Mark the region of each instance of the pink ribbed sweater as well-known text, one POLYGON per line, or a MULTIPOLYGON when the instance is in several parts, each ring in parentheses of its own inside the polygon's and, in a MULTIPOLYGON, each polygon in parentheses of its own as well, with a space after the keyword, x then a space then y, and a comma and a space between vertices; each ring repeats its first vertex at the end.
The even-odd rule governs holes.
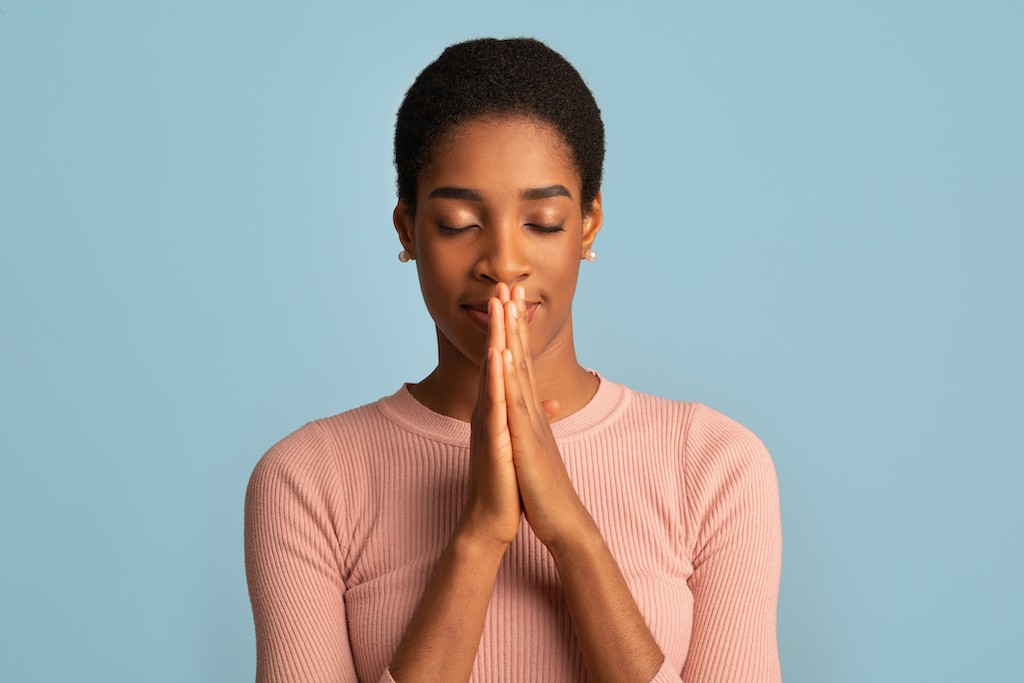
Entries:
MULTIPOLYGON (((393 681, 387 668, 430 574, 462 511, 467 482, 469 424, 434 412, 419 403, 404 386, 397 393, 359 408, 307 423, 272 446, 254 468, 245 498, 246 571, 256 628, 258 682, 393 681)), ((583 409, 551 425, 578 494, 598 524, 666 661, 654 681, 773 683, 782 680, 775 632, 782 543, 777 480, 771 457, 757 436, 739 423, 701 403, 672 401, 636 392, 602 377, 597 394, 583 409)), ((524 523, 502 562, 491 599, 472 674, 473 681, 584 681, 586 673, 552 558, 524 523)))

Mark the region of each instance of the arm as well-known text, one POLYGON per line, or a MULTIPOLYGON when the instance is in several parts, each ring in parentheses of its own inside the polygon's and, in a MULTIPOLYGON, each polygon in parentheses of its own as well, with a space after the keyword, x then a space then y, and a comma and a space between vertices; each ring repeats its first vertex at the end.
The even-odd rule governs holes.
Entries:
POLYGON ((715 681, 743 681, 751 683, 780 683, 781 673, 777 643, 777 602, 781 573, 782 538, 778 486, 774 467, 768 450, 750 430, 724 415, 698 403, 687 428, 684 462, 687 498, 688 549, 694 570, 688 582, 694 597, 694 615, 690 647, 684 671, 687 683, 709 683, 715 681))
MULTIPOLYGON (((591 528, 549 547, 557 568, 589 678, 595 681, 642 681, 663 680, 655 676, 664 665, 664 656, 642 617, 617 564, 596 526, 586 525, 591 528)), ((679 680, 677 675, 665 680, 679 680)))
MULTIPOLYGON (((476 406, 471 422, 469 497, 462 519, 432 574, 390 667, 395 681, 466 681, 471 674, 496 576, 504 553, 518 531, 522 514, 507 420, 501 361, 498 351, 505 345, 500 300, 491 298, 489 306, 491 321, 476 406)), ((507 289, 499 289, 499 294, 507 298, 507 289)))
POLYGON ((548 410, 557 407, 540 400, 536 393, 527 333, 517 314, 524 309, 522 287, 515 288, 517 305, 507 305, 505 323, 509 348, 503 354, 507 407, 517 476, 526 518, 534 532, 550 551, 556 565, 588 675, 590 680, 612 682, 678 680, 678 675, 671 672, 658 645, 646 624, 619 568, 593 519, 579 498, 566 471, 550 428, 548 410))
POLYGON ((466 523, 453 536, 432 573, 390 669, 395 681, 468 681, 474 663, 492 590, 506 545, 493 542, 474 533, 466 523))
POLYGON ((349 643, 344 608, 345 587, 341 578, 339 539, 330 518, 338 493, 337 470, 319 426, 311 422, 278 442, 259 460, 249 480, 245 500, 245 568, 256 631, 257 683, 284 683, 290 681, 329 682, 356 682, 356 675, 349 643))
MULTIPOLYGON (((246 571, 257 634, 257 683, 311 682, 354 683, 357 679, 349 642, 345 612, 341 545, 332 521, 340 507, 337 465, 331 460, 330 450, 317 424, 311 422, 279 442, 256 465, 247 488, 245 506, 245 549, 246 571)), ((467 681, 473 665, 493 585, 504 552, 517 533, 522 514, 516 482, 506 418, 499 356, 496 351, 487 354, 496 361, 482 366, 480 399, 474 416, 469 499, 463 518, 434 570, 390 667, 382 673, 380 681, 467 681)), ((501 325, 496 325, 489 344, 504 347, 501 325)), ((493 309, 500 322, 501 303, 494 299, 493 309)))

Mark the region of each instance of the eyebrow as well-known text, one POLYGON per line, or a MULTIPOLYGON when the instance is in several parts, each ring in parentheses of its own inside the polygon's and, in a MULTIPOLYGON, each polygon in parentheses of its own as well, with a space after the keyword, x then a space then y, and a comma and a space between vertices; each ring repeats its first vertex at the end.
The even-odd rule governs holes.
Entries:
POLYGON ((537 200, 560 196, 572 198, 570 191, 565 187, 559 184, 555 184, 546 187, 534 188, 526 190, 521 195, 523 200, 537 200))
POLYGON ((483 201, 482 195, 478 192, 474 190, 463 188, 444 186, 435 189, 429 193, 428 198, 439 198, 463 200, 474 201, 483 201))
MULTIPOLYGON (((483 201, 483 197, 478 191, 466 188, 443 186, 434 189, 428 195, 428 199, 437 198, 471 201, 483 201)), ((531 201, 561 196, 572 198, 571 192, 564 185, 556 184, 550 186, 526 189, 521 195, 522 200, 531 201)))

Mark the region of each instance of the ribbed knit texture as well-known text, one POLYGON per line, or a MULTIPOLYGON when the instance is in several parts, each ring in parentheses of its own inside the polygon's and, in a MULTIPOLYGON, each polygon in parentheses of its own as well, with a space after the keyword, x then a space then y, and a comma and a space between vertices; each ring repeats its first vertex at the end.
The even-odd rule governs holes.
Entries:
MULTIPOLYGON (((405 388, 372 404, 306 423, 270 448, 253 470, 245 501, 246 572, 256 627, 258 683, 287 682, 393 681, 387 669, 429 576, 462 513, 467 488, 470 424, 433 412, 420 403, 405 388)), ((702 403, 672 401, 636 392, 602 377, 597 394, 583 409, 551 425, 578 494, 598 524, 666 661, 654 681, 773 683, 781 680, 776 633, 782 538, 776 473, 769 453, 754 432, 702 403)), ((552 558, 525 523, 501 563, 471 677, 475 681, 585 681, 585 669, 552 558)))

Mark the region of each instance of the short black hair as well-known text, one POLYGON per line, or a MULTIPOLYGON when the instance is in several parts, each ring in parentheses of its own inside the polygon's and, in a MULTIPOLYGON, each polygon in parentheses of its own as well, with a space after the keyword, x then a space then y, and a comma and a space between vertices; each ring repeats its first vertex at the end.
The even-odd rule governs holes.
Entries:
POLYGON ((397 174, 397 195, 411 210, 415 208, 417 185, 421 173, 429 165, 436 147, 455 126, 472 119, 508 115, 522 115, 543 121, 559 131, 572 155, 572 159, 581 178, 581 205, 587 214, 600 188, 605 148, 603 122, 594 96, 575 68, 561 55, 542 42, 532 38, 481 38, 451 45, 420 73, 406 93, 397 114, 394 141, 394 162, 397 174))

